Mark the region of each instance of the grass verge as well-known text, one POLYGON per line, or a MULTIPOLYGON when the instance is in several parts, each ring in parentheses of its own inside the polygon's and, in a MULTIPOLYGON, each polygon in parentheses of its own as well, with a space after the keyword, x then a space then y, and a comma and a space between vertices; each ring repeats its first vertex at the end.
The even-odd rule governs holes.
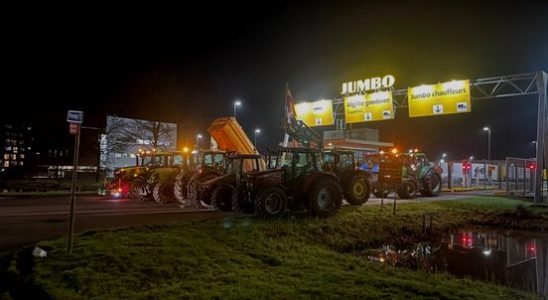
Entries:
POLYGON ((231 217, 223 221, 191 222, 110 230, 88 231, 77 236, 73 256, 66 255, 64 239, 41 242, 38 246, 48 250, 48 258, 33 260, 28 250, 19 252, 10 267, 11 278, 16 282, 26 282, 28 287, 18 291, 18 297, 37 296, 58 299, 103 299, 122 298, 141 299, 145 298, 166 299, 194 298, 203 299, 256 299, 275 298, 279 299, 382 298, 508 299, 535 297, 506 288, 442 274, 435 274, 396 268, 368 261, 351 253, 357 250, 377 246, 383 243, 404 243, 423 238, 423 215, 432 216, 433 227, 438 231, 470 225, 478 225, 537 230, 545 230, 548 209, 524 205, 518 201, 500 198, 479 197, 460 201, 446 201, 400 205, 395 216, 389 208, 382 211, 378 206, 346 207, 337 216, 327 219, 310 219, 291 216, 278 220, 262 220, 244 217, 231 217))

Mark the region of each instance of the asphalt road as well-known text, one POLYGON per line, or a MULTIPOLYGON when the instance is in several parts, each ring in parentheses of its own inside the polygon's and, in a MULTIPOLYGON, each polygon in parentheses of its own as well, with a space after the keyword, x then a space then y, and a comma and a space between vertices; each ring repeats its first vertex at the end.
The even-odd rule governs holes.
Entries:
MULTIPOLYGON (((104 228, 166 223, 180 221, 197 221, 209 219, 221 219, 229 216, 232 214, 203 209, 199 210, 181 209, 177 203, 159 205, 153 202, 144 202, 132 201, 124 199, 112 200, 106 197, 94 196, 84 196, 78 198, 76 204, 76 232, 94 228, 104 228)), ((68 215, 70 204, 68 197, 19 198, 0 198, 0 251, 6 250, 41 240, 51 239, 63 236, 67 233, 68 223, 68 215)), ((471 197, 468 195, 450 194, 432 198, 420 198, 416 200, 398 200, 397 203, 440 200, 456 200, 471 197)), ((365 205, 380 205, 380 199, 372 198, 365 205)), ((392 199, 385 199, 385 205, 392 205, 392 199)))
MULTIPOLYGON (((208 219, 221 219, 231 214, 208 210, 183 210, 176 204, 159 205, 152 202, 146 202, 130 201, 125 199, 111 200, 105 197, 93 196, 77 197, 75 231, 79 232, 93 228, 103 228, 166 223, 180 221, 198 221, 208 219)), ((67 233, 70 202, 68 197, 50 197, 46 198, 0 198, 0 251, 24 245, 40 240, 52 239, 63 236, 67 233)))

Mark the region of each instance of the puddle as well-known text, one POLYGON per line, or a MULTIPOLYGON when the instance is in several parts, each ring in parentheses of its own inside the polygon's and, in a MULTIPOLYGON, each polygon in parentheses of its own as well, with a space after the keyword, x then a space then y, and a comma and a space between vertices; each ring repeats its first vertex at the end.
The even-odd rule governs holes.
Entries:
POLYGON ((466 230, 462 230, 444 235, 434 242, 417 243, 406 247, 390 245, 385 245, 378 249, 371 249, 363 251, 357 254, 370 260, 385 264, 430 272, 446 272, 461 278, 466 277, 507 286, 519 290, 536 293, 546 296, 548 295, 548 235, 544 234, 526 232, 507 234, 494 231, 466 230))

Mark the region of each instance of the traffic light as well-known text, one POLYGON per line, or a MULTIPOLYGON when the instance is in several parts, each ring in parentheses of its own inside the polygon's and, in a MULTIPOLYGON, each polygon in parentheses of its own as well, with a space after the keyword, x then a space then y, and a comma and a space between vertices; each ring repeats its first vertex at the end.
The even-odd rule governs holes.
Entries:
POLYGON ((535 170, 536 168, 536 163, 534 162, 531 162, 527 163, 527 168, 531 170, 535 170))
POLYGON ((466 161, 463 161, 462 164, 462 168, 463 172, 470 171, 472 166, 471 167, 471 163, 466 161))

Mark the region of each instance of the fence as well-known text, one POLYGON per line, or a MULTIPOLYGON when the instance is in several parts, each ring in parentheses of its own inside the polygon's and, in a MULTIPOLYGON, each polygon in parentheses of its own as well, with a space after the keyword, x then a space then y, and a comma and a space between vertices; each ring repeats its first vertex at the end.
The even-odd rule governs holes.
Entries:
MULTIPOLYGON (((478 160, 457 161, 440 163, 442 170, 442 184, 443 188, 456 190, 461 189, 493 189, 503 191, 511 195, 522 195, 531 196, 534 192, 536 159, 514 158, 509 157, 505 160, 498 161, 478 160)), ((546 179, 543 182, 543 190, 546 190, 546 179)))

